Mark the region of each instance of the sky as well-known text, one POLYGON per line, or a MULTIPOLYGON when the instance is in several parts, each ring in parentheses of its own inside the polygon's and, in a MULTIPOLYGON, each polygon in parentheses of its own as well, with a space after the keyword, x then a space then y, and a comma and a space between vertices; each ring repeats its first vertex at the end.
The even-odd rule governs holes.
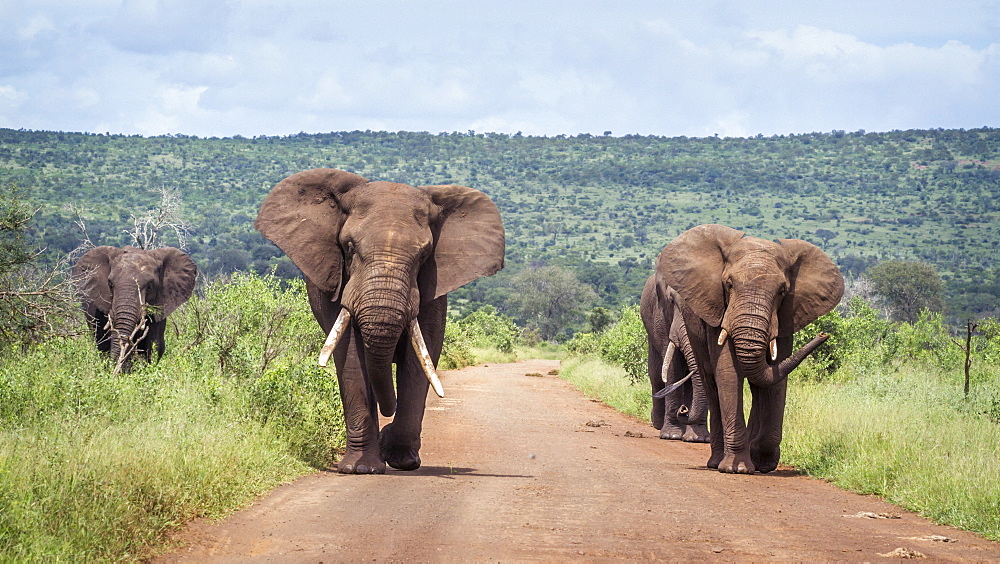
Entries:
POLYGON ((0 128, 211 137, 282 135, 352 130, 505 133, 544 136, 589 134, 740 137, 834 131, 999 127, 1000 123, 1000 0, 674 1, 513 0, 407 1, 123 0, 0 0, 0 128))

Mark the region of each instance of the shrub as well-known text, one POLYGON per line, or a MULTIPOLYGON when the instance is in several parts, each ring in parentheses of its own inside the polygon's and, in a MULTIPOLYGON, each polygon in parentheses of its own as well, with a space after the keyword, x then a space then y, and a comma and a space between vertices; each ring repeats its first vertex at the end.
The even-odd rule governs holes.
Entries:
POLYGON ((601 333, 578 333, 565 345, 571 353, 579 355, 596 355, 611 364, 622 367, 629 379, 634 383, 645 379, 647 374, 647 361, 648 347, 645 330, 640 317, 638 305, 625 306, 621 311, 617 322, 601 333))
POLYGON ((458 323, 447 323, 445 330, 444 341, 442 351, 438 363, 438 368, 445 370, 456 369, 472 365, 476 363, 474 356, 463 334, 462 329, 458 323))
POLYGON ((487 348, 494 348, 502 352, 509 353, 513 351, 519 335, 520 331, 511 317, 498 313, 497 309, 490 305, 486 305, 471 313, 465 317, 449 324, 456 326, 468 344, 474 347, 487 348))

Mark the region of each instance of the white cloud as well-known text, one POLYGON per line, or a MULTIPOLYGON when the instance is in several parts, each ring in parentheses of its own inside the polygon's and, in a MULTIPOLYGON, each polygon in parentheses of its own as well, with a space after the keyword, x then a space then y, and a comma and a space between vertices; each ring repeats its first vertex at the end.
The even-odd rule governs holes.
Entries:
POLYGON ((327 3, 316 1, 279 5, 257 1, 205 2, 201 0, 101 0, 84 4, 0 3, 0 110, 0 127, 116 131, 148 134, 173 132, 209 136, 276 134, 344 129, 522 131, 527 134, 630 133, 672 135, 745 135, 815 131, 1000 125, 1000 110, 992 99, 1000 87, 1000 43, 984 2, 963 0, 947 9, 886 0, 886 4, 846 0, 848 7, 773 0, 753 8, 728 0, 701 5, 638 1, 624 5, 595 2, 482 3, 474 7, 446 2, 327 3))

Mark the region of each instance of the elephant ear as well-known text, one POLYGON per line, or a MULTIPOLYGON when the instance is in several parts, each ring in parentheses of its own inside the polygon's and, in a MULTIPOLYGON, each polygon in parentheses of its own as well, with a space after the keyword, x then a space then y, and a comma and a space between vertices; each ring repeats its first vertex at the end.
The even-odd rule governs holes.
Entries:
POLYGON ((839 303, 844 291, 844 282, 838 268, 828 256, 817 246, 805 241, 796 239, 779 239, 778 242, 784 250, 791 266, 791 285, 779 311, 779 318, 792 320, 793 332, 798 331, 830 311, 839 303))
POLYGON ((743 237, 744 232, 717 224, 707 224, 692 228, 680 235, 663 249, 657 259, 657 270, 669 286, 675 290, 693 312, 710 326, 717 327, 721 325, 726 306, 722 278, 725 262, 726 249, 743 237))
POLYGON ((110 312, 113 295, 108 282, 112 263, 118 259, 123 250, 110 246, 98 246, 86 252, 73 266, 71 275, 88 315, 94 316, 97 311, 110 312))
POLYGON ((164 247, 150 251, 151 255, 158 259, 161 263, 162 281, 158 304, 154 304, 163 309, 154 315, 157 320, 161 320, 174 311, 191 297, 195 284, 197 273, 197 267, 191 258, 185 253, 174 247, 164 247))
POLYGON ((368 183, 367 179, 358 175, 337 169, 314 169, 292 175, 278 183, 264 200, 254 223, 255 228, 280 248, 310 280, 323 290, 338 295, 343 275, 342 269, 343 257, 339 245, 339 233, 346 215, 339 203, 341 197, 355 187, 368 183))
POLYGON ((419 186, 440 209, 436 222, 432 227, 435 241, 433 254, 424 264, 420 273, 420 288, 423 301, 428 301, 444 295, 478 278, 494 274, 504 267, 505 235, 502 220, 497 206, 486 194, 471 188, 455 185, 419 186))

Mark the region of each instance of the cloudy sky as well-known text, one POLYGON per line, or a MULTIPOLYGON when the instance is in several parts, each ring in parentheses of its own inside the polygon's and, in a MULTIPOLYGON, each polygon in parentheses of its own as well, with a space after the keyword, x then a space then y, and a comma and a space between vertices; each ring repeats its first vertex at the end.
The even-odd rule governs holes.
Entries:
POLYGON ((750 136, 820 131, 1000 127, 1000 0, 677 1, 495 0, 428 1, 416 0, 315 0, 279 2, 259 0, 0 0, 0 128, 150 134, 166 133, 226 137, 351 130, 521 132, 528 135, 625 134, 750 136))

